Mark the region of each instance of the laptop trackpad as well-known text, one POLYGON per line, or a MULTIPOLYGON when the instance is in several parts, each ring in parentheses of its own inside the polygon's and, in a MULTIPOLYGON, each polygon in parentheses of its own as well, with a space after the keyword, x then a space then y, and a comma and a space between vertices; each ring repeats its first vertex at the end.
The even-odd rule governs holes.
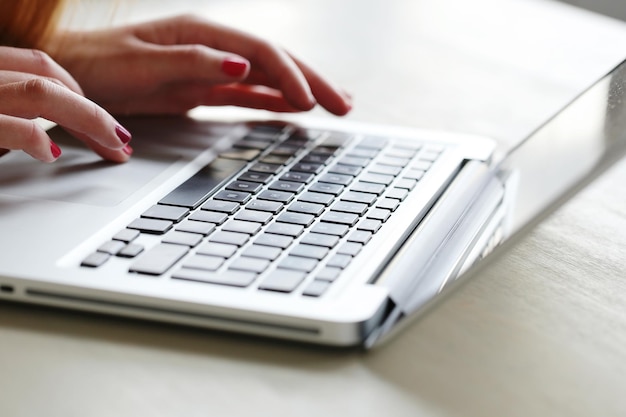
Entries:
POLYGON ((101 206, 115 206, 146 184, 170 165, 180 158, 179 156, 149 155, 134 155, 128 163, 118 164, 104 161, 97 155, 83 147, 63 145, 63 156, 55 163, 47 164, 34 160, 23 152, 14 151, 0 158, 0 167, 2 171, 0 178, 0 195, 18 196, 35 199, 59 201, 101 206))
POLYGON ((183 117, 162 118, 131 118, 123 120, 123 124, 133 132, 132 146, 134 151, 129 163, 118 164, 105 161, 59 127, 55 127, 49 131, 51 137, 62 149, 63 154, 56 162, 48 164, 35 160, 22 151, 13 151, 0 157, 0 195, 12 196, 33 199, 58 201, 100 206, 116 206, 178 161, 191 161, 200 153, 213 146, 234 129, 232 124, 201 121, 183 117))

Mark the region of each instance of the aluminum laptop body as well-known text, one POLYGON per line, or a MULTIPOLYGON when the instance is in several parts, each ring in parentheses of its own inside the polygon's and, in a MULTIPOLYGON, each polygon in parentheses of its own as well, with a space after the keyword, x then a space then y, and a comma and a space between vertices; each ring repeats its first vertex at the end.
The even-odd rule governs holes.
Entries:
MULTIPOLYGON (((123 121, 134 134, 132 161, 120 165, 104 162, 55 127, 50 133, 64 150, 63 157, 51 165, 42 164, 17 151, 0 156, 0 299, 140 318, 335 346, 372 345, 408 316, 418 315, 454 280, 540 211, 533 207, 523 219, 517 219, 516 200, 520 179, 511 157, 543 138, 571 108, 601 90, 596 117, 606 120, 606 84, 612 81, 611 75, 583 95, 506 158, 501 159, 492 140, 468 135, 380 126, 342 120, 302 118, 290 121, 218 121, 201 111, 188 118, 137 118, 123 121)), ((596 169, 611 141, 593 140, 596 153, 582 152, 585 171, 574 179, 576 184, 596 169)), ((570 177, 539 201, 542 209, 573 185, 570 177)), ((604 124, 596 122, 595 130, 585 131, 595 137, 604 124)))

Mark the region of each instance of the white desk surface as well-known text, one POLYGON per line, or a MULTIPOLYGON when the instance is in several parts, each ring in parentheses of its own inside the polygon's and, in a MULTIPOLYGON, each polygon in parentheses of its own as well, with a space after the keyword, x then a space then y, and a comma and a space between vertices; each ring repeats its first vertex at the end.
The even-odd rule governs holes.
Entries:
MULTIPOLYGON (((505 256, 381 350, 369 353, 329 350, 274 341, 129 320, 0 303, 0 416, 41 416, 461 416, 626 416, 626 162, 621 162, 537 228, 505 256)), ((154 1, 119 6, 121 15, 149 17, 192 10, 280 41, 351 91, 355 97, 354 119, 465 131, 490 135, 506 143, 520 139, 626 55, 626 24, 542 0, 326 0, 154 1)))

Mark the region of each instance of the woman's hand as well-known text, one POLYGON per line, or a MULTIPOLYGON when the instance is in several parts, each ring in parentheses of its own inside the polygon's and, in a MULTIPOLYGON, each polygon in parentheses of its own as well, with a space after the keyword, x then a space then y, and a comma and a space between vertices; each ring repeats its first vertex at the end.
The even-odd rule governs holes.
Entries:
POLYGON ((129 133, 122 127, 103 109, 83 96, 80 87, 70 74, 44 53, 40 51, 0 46, 0 149, 23 150, 35 158, 45 162, 51 162, 57 159, 61 153, 59 147, 51 141, 47 134, 33 119, 40 117, 50 120, 64 127, 103 157, 113 161, 122 162, 128 159, 132 149, 126 145, 130 139, 129 133))
POLYGON ((114 114, 179 114, 201 105, 233 105, 282 112, 308 111, 318 103, 333 114, 344 115, 351 109, 350 98, 310 68, 277 46, 245 33, 190 16, 182 16, 147 23, 93 32, 69 32, 57 36, 46 49, 79 83, 87 96, 114 114))

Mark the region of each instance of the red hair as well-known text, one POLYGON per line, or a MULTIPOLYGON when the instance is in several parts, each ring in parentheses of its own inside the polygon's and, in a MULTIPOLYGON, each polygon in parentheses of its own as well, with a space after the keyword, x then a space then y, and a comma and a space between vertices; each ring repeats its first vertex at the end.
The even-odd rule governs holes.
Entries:
POLYGON ((8 46, 32 48, 37 48, 55 28, 59 19, 65 0, 0 0, 0 45, 8 46))

